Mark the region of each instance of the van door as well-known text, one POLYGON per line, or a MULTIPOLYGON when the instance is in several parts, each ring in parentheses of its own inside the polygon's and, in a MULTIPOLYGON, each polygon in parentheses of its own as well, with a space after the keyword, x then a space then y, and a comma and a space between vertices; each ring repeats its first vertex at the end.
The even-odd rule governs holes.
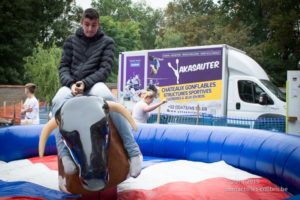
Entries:
POLYGON ((231 117, 240 117, 244 119, 247 118, 251 119, 255 119, 259 117, 260 115, 269 113, 272 105, 274 105, 273 101, 270 97, 258 84, 251 80, 236 79, 231 81, 231 86, 235 85, 234 86, 234 87, 230 89, 235 89, 234 94, 230 100, 231 102, 230 111, 229 109, 228 116, 231 117), (260 97, 263 92, 266 96, 266 101, 264 105, 262 105, 258 102, 260 101, 260 97))

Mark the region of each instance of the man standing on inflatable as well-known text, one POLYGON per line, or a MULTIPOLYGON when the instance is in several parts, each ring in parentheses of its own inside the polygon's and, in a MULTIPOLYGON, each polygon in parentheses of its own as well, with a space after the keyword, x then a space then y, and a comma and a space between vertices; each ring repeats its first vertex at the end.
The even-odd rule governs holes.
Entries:
MULTIPOLYGON (((68 37, 63 47, 62 57, 59 69, 59 76, 62 87, 58 91, 52 101, 52 113, 54 117, 58 109, 63 105, 65 101, 78 95, 86 95, 97 96, 109 101, 115 101, 115 100, 110 91, 103 82, 107 79, 111 72, 114 61, 115 48, 115 44, 112 38, 108 37, 101 29, 99 21, 99 14, 95 9, 89 8, 84 11, 81 21, 81 27, 75 31, 75 35, 68 37)), ((128 154, 130 161, 130 176, 136 177, 141 173, 142 156, 139 148, 131 132, 131 128, 128 122, 121 114, 114 112, 110 114, 112 120, 116 127, 123 141, 124 146, 128 154)), ((61 133, 56 128, 56 139, 58 154, 62 160, 65 171, 65 173, 71 175, 76 173, 76 167, 62 139, 61 133)))

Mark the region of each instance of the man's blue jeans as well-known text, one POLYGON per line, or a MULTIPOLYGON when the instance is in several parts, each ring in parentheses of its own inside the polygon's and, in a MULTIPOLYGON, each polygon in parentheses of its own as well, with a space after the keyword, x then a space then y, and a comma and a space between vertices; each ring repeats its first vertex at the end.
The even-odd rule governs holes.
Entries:
MULTIPOLYGON (((131 131, 131 127, 127 120, 120 113, 114 112, 110 112, 110 116, 119 133, 129 157, 133 157, 139 155, 140 151, 131 131)), ((70 88, 64 86, 59 89, 52 101, 52 115, 55 116, 56 111, 63 105, 66 100, 73 98, 77 98, 72 95, 70 88)), ((84 93, 84 95, 97 96, 102 98, 108 101, 115 101, 115 99, 108 88, 104 83, 99 82, 94 85, 90 90, 84 93)), ((68 150, 63 141, 60 133, 58 129, 56 129, 55 132, 56 141, 58 154, 60 157, 69 156, 68 150)))

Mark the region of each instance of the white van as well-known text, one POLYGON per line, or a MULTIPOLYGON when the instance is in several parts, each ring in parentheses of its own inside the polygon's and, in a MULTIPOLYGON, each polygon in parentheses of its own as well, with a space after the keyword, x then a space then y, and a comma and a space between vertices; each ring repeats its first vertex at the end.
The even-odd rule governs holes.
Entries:
POLYGON ((227 113, 227 117, 247 117, 252 119, 273 117, 284 117, 286 114, 286 105, 285 94, 280 91, 279 88, 271 83, 268 76, 261 66, 244 52, 234 48, 227 46, 227 56, 229 72, 228 90, 227 113))
POLYGON ((160 112, 167 115, 172 115, 195 116, 198 112, 215 116, 224 116, 230 118, 247 118, 251 119, 268 118, 283 118, 286 114, 286 110, 285 95, 275 86, 270 81, 268 76, 261 66, 244 52, 225 44, 215 45, 189 47, 122 52, 119 56, 118 99, 130 110, 139 99, 138 96, 140 90, 145 89, 150 85, 156 85, 159 89, 159 99, 167 98, 168 103, 161 108, 160 112))

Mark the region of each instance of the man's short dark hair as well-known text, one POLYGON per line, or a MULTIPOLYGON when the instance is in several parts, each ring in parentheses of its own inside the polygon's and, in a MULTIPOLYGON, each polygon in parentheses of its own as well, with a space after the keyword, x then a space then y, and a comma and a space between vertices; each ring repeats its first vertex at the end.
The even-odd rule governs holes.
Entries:
POLYGON ((97 10, 93 8, 89 8, 85 10, 82 16, 82 19, 87 18, 91 19, 89 20, 94 20, 94 19, 98 20, 99 18, 99 14, 97 10))
POLYGON ((32 83, 28 83, 25 85, 25 89, 26 87, 30 93, 34 94, 35 93, 36 85, 32 83))

